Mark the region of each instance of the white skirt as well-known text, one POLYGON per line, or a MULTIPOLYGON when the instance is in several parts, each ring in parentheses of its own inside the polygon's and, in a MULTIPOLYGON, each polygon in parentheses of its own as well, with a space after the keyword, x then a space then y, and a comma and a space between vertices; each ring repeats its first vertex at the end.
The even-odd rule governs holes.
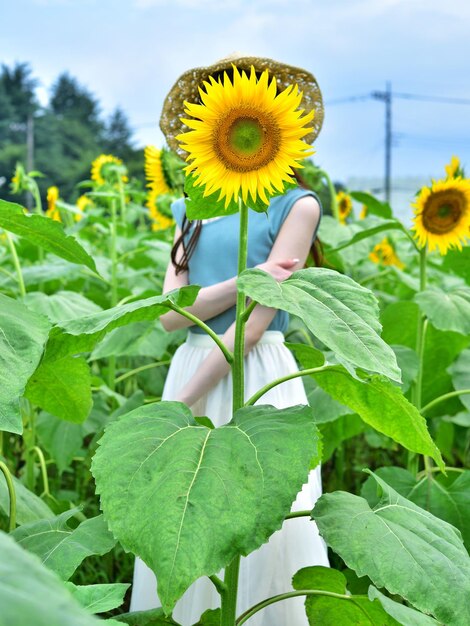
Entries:
MULTIPOLYGON (((292 590, 291 580, 296 571, 303 567, 315 565, 329 566, 326 544, 319 534, 315 523, 306 516, 285 521, 282 528, 271 536, 268 542, 246 557, 241 559, 238 591, 237 616, 258 602, 272 596, 292 590)), ((298 370, 294 357, 284 344, 284 334, 279 331, 266 331, 259 342, 245 357, 245 400, 273 380, 298 370)), ((193 375, 216 344, 209 336, 189 332, 186 342, 181 345, 174 354, 163 391, 162 400, 174 400, 181 388, 193 375)), ((203 577, 194 582, 178 602, 173 612, 173 618, 183 626, 193 626, 206 609, 220 607, 220 597, 213 584, 208 578, 203 577)), ((251 626, 308 626, 304 605, 305 597, 295 597, 272 605, 255 614, 247 623, 251 626)), ((232 382, 230 373, 191 407, 193 414, 208 416, 217 428, 231 419, 232 382)), ((157 584, 155 575, 140 558, 136 557, 135 562, 130 611, 141 611, 161 606, 157 593, 157 584)), ((302 379, 298 377, 280 384, 269 391, 258 400, 257 404, 270 404, 280 409, 295 405, 308 403, 302 379)), ((322 490, 320 464, 310 472, 307 480, 292 506, 292 511, 312 509, 322 490)), ((218 575, 223 578, 223 571, 218 575)))

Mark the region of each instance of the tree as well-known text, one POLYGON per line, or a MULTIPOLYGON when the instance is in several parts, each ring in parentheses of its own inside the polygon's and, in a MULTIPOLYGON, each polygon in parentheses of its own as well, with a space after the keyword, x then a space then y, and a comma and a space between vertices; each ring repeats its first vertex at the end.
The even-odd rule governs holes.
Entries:
POLYGON ((50 110, 61 119, 74 119, 89 127, 95 133, 100 135, 104 131, 104 126, 99 118, 100 112, 99 103, 91 93, 84 87, 80 85, 76 79, 72 77, 65 71, 58 78, 51 89, 50 110))

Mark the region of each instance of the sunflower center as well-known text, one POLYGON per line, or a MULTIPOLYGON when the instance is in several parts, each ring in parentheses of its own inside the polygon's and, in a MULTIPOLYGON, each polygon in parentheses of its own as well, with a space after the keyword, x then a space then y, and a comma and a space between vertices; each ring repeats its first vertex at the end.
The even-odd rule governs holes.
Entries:
POLYGON ((254 171, 261 168, 273 160, 279 151, 281 138, 279 128, 273 119, 263 112, 248 106, 233 108, 222 119, 214 130, 213 137, 213 146, 216 153, 227 169, 242 172, 254 171))
POLYGON ((460 195, 456 195, 455 192, 451 193, 444 191, 431 196, 423 210, 422 218, 424 228, 431 233, 440 234, 444 234, 453 230, 460 220, 462 215, 462 208, 460 195))

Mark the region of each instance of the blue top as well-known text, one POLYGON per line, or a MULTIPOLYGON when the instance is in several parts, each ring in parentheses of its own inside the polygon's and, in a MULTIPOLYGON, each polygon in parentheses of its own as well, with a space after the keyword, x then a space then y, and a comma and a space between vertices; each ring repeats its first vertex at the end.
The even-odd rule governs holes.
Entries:
MULTIPOLYGON (((188 263, 188 283, 206 287, 226 280, 237 275, 239 231, 239 213, 219 217, 213 221, 203 222, 199 238, 188 263)), ((302 197, 310 195, 316 198, 320 205, 321 217, 324 213, 318 195, 310 190, 298 187, 271 199, 267 214, 250 211, 248 223, 247 268, 251 268, 267 260, 279 231, 295 202, 302 197)), ((223 334, 234 321, 236 307, 232 306, 224 312, 204 321, 218 334, 223 334)), ((288 328, 288 312, 278 310, 267 330, 278 330, 284 332, 288 328)), ((180 198, 170 206, 176 222, 181 229, 185 208, 185 198, 180 198)), ((190 331, 196 333, 205 333, 199 326, 193 326, 190 331)), ((320 220, 313 235, 312 242, 316 238, 320 220)), ((192 227, 184 241, 187 242, 192 232, 192 227)))

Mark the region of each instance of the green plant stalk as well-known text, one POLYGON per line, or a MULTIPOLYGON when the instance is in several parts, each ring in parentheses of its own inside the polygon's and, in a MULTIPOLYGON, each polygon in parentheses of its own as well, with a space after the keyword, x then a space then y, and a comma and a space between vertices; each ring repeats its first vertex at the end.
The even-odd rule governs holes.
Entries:
POLYGON ((13 531, 16 527, 16 494, 11 474, 6 464, 2 461, 0 461, 0 469, 3 473, 5 477, 6 482, 9 495, 9 532, 13 531))
POLYGON ((336 190, 327 172, 320 170, 320 173, 326 181, 330 193, 331 209, 333 217, 339 220, 339 214, 337 202, 336 197, 336 190))
POLYGON ((457 397, 463 395, 470 395, 470 389, 460 389, 462 390, 457 390, 444 394, 433 400, 426 405, 421 409, 421 413, 424 413, 440 403, 452 398, 457 397))
MULTIPOLYGON (((110 254, 111 264, 111 307, 115 307, 118 301, 117 292, 117 249, 116 245, 117 235, 117 220, 115 199, 111 199, 111 213, 112 217, 111 228, 110 254)), ((116 355, 109 356, 108 365, 108 386, 113 392, 115 389, 116 355)))
MULTIPOLYGON (((321 590, 299 590, 277 595, 267 599, 250 608, 237 619, 236 626, 241 626, 251 618, 255 614, 264 608, 270 605, 286 599, 301 596, 324 596, 331 597, 343 600, 354 600, 354 597, 358 597, 358 596, 345 595, 321 590)), ((366 596, 359 596, 359 597, 368 597, 366 596)))
POLYGON ((247 406, 252 405, 261 397, 271 389, 276 386, 282 383, 287 381, 298 377, 310 375, 323 370, 327 367, 325 364, 324 366, 297 371, 285 376, 274 380, 269 383, 256 392, 245 404, 247 406))
POLYGON ((16 273, 21 296, 23 297, 26 295, 26 291, 20 263, 14 242, 10 232, 9 231, 5 231, 8 244, 11 254, 16 273))
POLYGON ((120 208, 120 215, 122 224, 125 225, 126 223, 126 211, 127 207, 125 198, 124 187, 123 181, 121 176, 119 176, 118 181, 119 194, 120 208))
MULTIPOLYGON (((427 325, 427 319, 420 311, 417 326, 416 351, 418 358, 418 371, 416 379, 413 384, 411 390, 411 401, 419 412, 421 410, 423 373, 424 359, 425 336, 427 325)), ((419 250, 420 274, 420 292, 425 291, 427 282, 426 269, 426 257, 427 245, 419 250)), ((418 456, 412 452, 408 452, 408 470, 415 475, 418 473, 418 456)), ((424 462, 427 473, 432 466, 429 457, 424 457, 424 462)))
MULTIPOLYGON (((234 353, 233 363, 231 364, 233 385, 232 390, 233 396, 232 413, 244 406, 244 364, 245 342, 245 322, 244 315, 246 303, 246 296, 237 289, 234 353)), ((236 620, 236 610, 240 556, 236 556, 225 569, 224 582, 226 590, 221 593, 221 626, 235 626, 236 620)), ((240 214, 239 227, 238 276, 246 268, 247 256, 248 222, 249 208, 239 199, 239 210, 240 214)))
MULTIPOLYGON (((37 214, 42 216, 43 214, 42 202, 40 193, 39 188, 34 178, 28 177, 29 182, 30 186, 30 191, 33 196, 34 201, 35 205, 35 211, 37 214)), ((44 249, 39 246, 38 249, 38 259, 41 264, 44 259, 44 249)), ((40 283, 40 291, 44 290, 43 289, 43 285, 44 284, 40 283)))
POLYGON ((172 360, 164 360, 166 361, 161 361, 144 365, 129 371, 114 379, 116 384, 127 379, 143 371, 154 368, 159 367, 170 364, 172 360))
POLYGON ((35 445, 30 451, 31 454, 35 452, 38 457, 41 469, 41 473, 43 481, 43 485, 44 489, 41 495, 45 495, 50 496, 50 493, 48 479, 47 468, 43 452, 39 446, 35 445))

